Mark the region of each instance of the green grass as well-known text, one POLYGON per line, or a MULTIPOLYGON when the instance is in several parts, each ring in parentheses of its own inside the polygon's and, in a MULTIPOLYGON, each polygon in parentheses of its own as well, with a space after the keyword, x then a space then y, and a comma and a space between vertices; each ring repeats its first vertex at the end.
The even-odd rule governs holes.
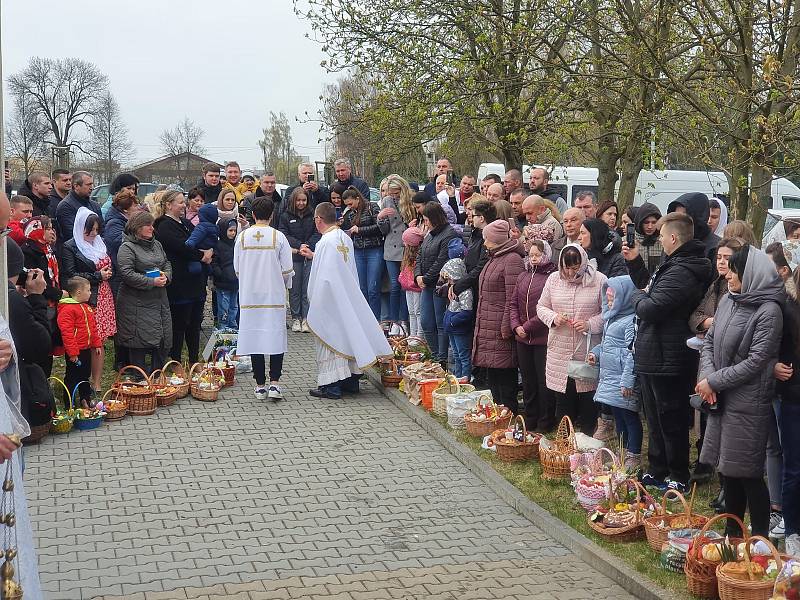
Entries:
MULTIPOLYGON (((577 502, 573 488, 566 482, 553 482, 541 479, 541 465, 536 461, 521 463, 505 463, 498 459, 495 453, 481 448, 481 440, 471 437, 464 432, 451 430, 446 424, 446 418, 433 415, 460 442, 471 449, 525 495, 550 513, 606 550, 624 561, 630 566, 679 598, 693 598, 688 594, 684 575, 665 571, 659 565, 659 556, 651 550, 646 541, 618 544, 609 542, 594 533, 588 525, 586 512, 577 502)), ((717 482, 713 482, 697 487, 692 513, 712 516, 713 512, 707 503, 718 494, 717 482)), ((670 504, 670 509, 679 512, 679 505, 670 504)))

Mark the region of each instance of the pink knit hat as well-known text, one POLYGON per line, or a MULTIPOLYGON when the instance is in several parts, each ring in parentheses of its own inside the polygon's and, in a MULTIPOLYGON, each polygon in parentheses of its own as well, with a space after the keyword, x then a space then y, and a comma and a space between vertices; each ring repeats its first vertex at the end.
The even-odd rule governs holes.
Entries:
POLYGON ((413 247, 420 246, 424 238, 424 234, 420 228, 415 226, 407 228, 402 235, 402 240, 404 245, 413 247))
POLYGON ((496 245, 499 245, 504 243, 510 239, 510 226, 507 220, 501 219, 497 219, 484 227, 482 231, 483 237, 484 240, 496 245))

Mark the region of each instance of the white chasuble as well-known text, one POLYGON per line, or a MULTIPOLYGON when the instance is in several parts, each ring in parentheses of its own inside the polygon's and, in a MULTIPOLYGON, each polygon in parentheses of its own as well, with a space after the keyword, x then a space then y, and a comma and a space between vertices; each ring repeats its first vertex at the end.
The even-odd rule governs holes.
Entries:
POLYGON ((373 364, 379 357, 392 355, 391 348, 360 289, 355 262, 352 240, 337 227, 333 227, 322 235, 321 239, 316 245, 308 287, 309 307, 307 321, 318 342, 317 357, 319 369, 318 385, 325 385, 345 378, 373 364))
POLYGON ((240 322, 237 345, 237 353, 242 355, 261 354, 268 355, 285 353, 287 349, 286 308, 286 290, 291 287, 293 272, 291 248, 284 234, 269 226, 257 224, 246 229, 237 236, 234 246, 234 269, 239 279, 240 322))

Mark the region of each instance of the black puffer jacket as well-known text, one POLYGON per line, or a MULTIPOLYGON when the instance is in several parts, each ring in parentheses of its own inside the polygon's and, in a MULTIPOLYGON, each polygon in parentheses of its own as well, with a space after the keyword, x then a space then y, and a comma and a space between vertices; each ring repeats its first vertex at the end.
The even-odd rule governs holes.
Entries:
MULTIPOLYGON (((315 245, 321 239, 321 234, 317 231, 312 210, 306 210, 303 215, 297 215, 288 210, 281 213, 280 222, 277 229, 285 235, 290 245, 293 249, 299 249, 302 244, 307 244, 312 251, 315 249, 315 245)), ((306 259, 299 254, 293 254, 293 260, 301 262, 306 259)))
POLYGON ((58 303, 62 296, 62 290, 58 281, 54 282, 51 280, 47 257, 45 253, 37 243, 27 239, 21 247, 25 261, 25 267, 29 269, 37 268, 42 270, 44 278, 47 284, 45 290, 42 295, 45 299, 54 303, 58 303))
POLYGON ((377 221, 377 216, 380 210, 377 204, 370 202, 360 216, 359 223, 354 223, 355 215, 355 211, 349 210, 344 214, 341 229, 346 232, 356 224, 359 232, 352 236, 353 245, 355 249, 383 248, 384 238, 377 221))
POLYGON ((467 271, 467 274, 453 285, 454 291, 457 295, 468 289, 472 289, 474 298, 478 298, 478 285, 480 274, 488 261, 489 257, 488 253, 485 247, 481 229, 472 227, 470 236, 467 247, 467 251, 464 260, 467 271))
POLYGON ((421 245, 414 271, 415 277, 422 276, 426 288, 433 288, 437 283, 441 270, 448 258, 448 245, 451 239, 457 238, 459 234, 448 224, 432 230, 425 236, 421 245))
POLYGON ((26 179, 18 191, 16 195, 26 196, 33 202, 33 216, 45 215, 49 216, 49 210, 50 202, 49 198, 40 198, 34 194, 27 179, 26 179))
POLYGON ((710 262, 705 258, 703 245, 698 240, 691 240, 680 247, 661 264, 650 279, 648 292, 640 291, 633 292, 632 299, 638 322, 635 344, 635 369, 637 373, 657 375, 689 375, 697 354, 686 346, 686 340, 694 335, 688 324, 688 319, 703 297, 711 270, 710 262))
MULTIPOLYGON (((686 212, 692 219, 694 223, 694 239, 699 241, 703 244, 706 256, 711 261, 713 269, 713 277, 716 277, 715 260, 717 247, 721 239, 715 235, 708 225, 708 221, 710 214, 710 206, 708 197, 704 193, 695 192, 683 194, 670 204, 668 208, 668 213, 673 212, 676 205, 681 205, 686 208, 686 212)), ((711 279, 706 283, 710 285, 711 279)))
POLYGON ((180 222, 171 217, 164 215, 155 220, 155 237, 160 243, 172 268, 172 277, 167 289, 167 293, 170 303, 194 302, 202 300, 206 297, 206 277, 202 272, 197 274, 189 273, 188 263, 201 260, 203 255, 202 251, 189 248, 185 243, 194 228, 190 222, 182 218, 180 222))
POLYGON ((70 278, 77 276, 83 277, 90 282, 91 290, 91 295, 88 303, 92 306, 96 306, 97 302, 97 295, 99 286, 102 281, 102 277, 95 264, 80 252, 74 239, 71 239, 64 244, 61 257, 59 274, 61 282, 61 288, 66 290, 66 285, 70 278))
POLYGON ((219 241, 215 249, 211 266, 214 282, 214 286, 219 289, 231 291, 238 290, 238 279, 233 264, 233 259, 235 240, 229 239, 227 235, 227 231, 230 225, 236 226, 236 220, 229 220, 219 222, 219 241))

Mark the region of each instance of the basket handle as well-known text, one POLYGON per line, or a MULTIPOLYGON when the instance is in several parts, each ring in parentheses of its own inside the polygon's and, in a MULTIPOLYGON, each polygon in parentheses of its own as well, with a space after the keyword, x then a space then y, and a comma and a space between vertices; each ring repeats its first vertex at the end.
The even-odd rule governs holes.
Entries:
POLYGON ((746 531, 745 525, 739 517, 731 513, 722 513, 712 517, 704 524, 699 533, 695 538, 695 542, 692 547, 693 556, 696 560, 700 557, 698 556, 702 544, 697 544, 697 540, 702 540, 705 535, 713 524, 722 519, 734 519, 740 527, 742 532, 746 531))
POLYGON ((527 436, 527 430, 524 418, 521 414, 517 414, 511 423, 515 426, 518 421, 522 422, 523 438, 523 442, 524 442, 527 436))
POLYGON ((618 458, 616 454, 609 449, 605 447, 600 447, 594 454, 592 467, 596 470, 601 470, 603 465, 603 461, 602 457, 604 453, 609 455, 612 460, 612 467, 616 469, 620 467, 620 463, 618 458))
POLYGON ((164 376, 163 369, 155 369, 151 374, 149 378, 150 385, 154 386, 158 385, 162 387, 166 385, 166 377, 164 376), (158 379, 156 382, 156 376, 158 373, 158 379))
POLYGON ((50 376, 52 377, 48 377, 48 381, 52 380, 58 382, 61 386, 66 392, 69 405, 68 404, 67 410, 74 410, 74 405, 72 395, 64 382, 59 378, 55 376, 50 376))
MULTIPOLYGON (((176 365, 181 371, 182 375, 178 375, 185 377, 186 370, 179 362, 174 360, 170 360, 161 368, 162 372, 166 374, 169 366, 176 365)), ((179 372, 176 370, 172 370, 177 374, 179 372)))
POLYGON ((624 484, 628 489, 632 483, 636 492, 636 507, 635 511, 637 516, 637 521, 641 515, 641 492, 643 488, 639 482, 634 479, 623 479, 616 484, 611 486, 611 497, 616 504, 619 498, 616 493, 619 488, 624 484))
POLYGON ((571 419, 568 415, 564 415, 559 424, 554 440, 555 444, 559 446, 563 446, 565 442, 571 450, 575 451, 576 445, 574 427, 571 419))
POLYGON ((121 368, 118 373, 117 377, 117 381, 120 383, 123 372, 130 369, 137 371, 142 377, 143 381, 147 382, 147 385, 150 385, 150 381, 148 375, 139 367, 135 365, 128 365, 121 368))
POLYGON ((669 489, 663 494, 662 505, 662 514, 667 516, 667 510, 666 505, 668 496, 673 496, 677 498, 681 503, 687 516, 691 517, 688 505, 682 493, 677 490, 673 489, 669 489))
POLYGON ((227 365, 228 359, 228 350, 222 347, 219 347, 214 353, 213 358, 215 363, 219 360, 220 354, 221 354, 227 365))
POLYGON ((90 385, 91 388, 91 384, 86 380, 82 380, 76 384, 74 388, 71 396, 73 399, 73 405, 74 403, 74 399, 77 398, 78 390, 81 385, 81 384, 86 383, 90 385))
POLYGON ((111 393, 117 393, 118 396, 118 390, 113 387, 113 386, 107 390, 103 395, 101 401, 104 405, 106 404, 106 400, 111 393))
POLYGON ((205 368, 206 368, 204 364, 199 362, 193 364, 189 370, 189 373, 188 377, 190 382, 195 371, 198 367, 205 368))
POLYGON ((772 555, 776 562, 778 572, 780 572, 783 567, 783 563, 777 550, 770 540, 762 536, 754 535, 755 536, 746 537, 744 547, 744 556, 745 560, 748 564, 748 575, 751 581, 753 580, 752 573, 749 568, 751 563, 750 550, 751 543, 754 541, 761 541, 765 542, 772 555))

